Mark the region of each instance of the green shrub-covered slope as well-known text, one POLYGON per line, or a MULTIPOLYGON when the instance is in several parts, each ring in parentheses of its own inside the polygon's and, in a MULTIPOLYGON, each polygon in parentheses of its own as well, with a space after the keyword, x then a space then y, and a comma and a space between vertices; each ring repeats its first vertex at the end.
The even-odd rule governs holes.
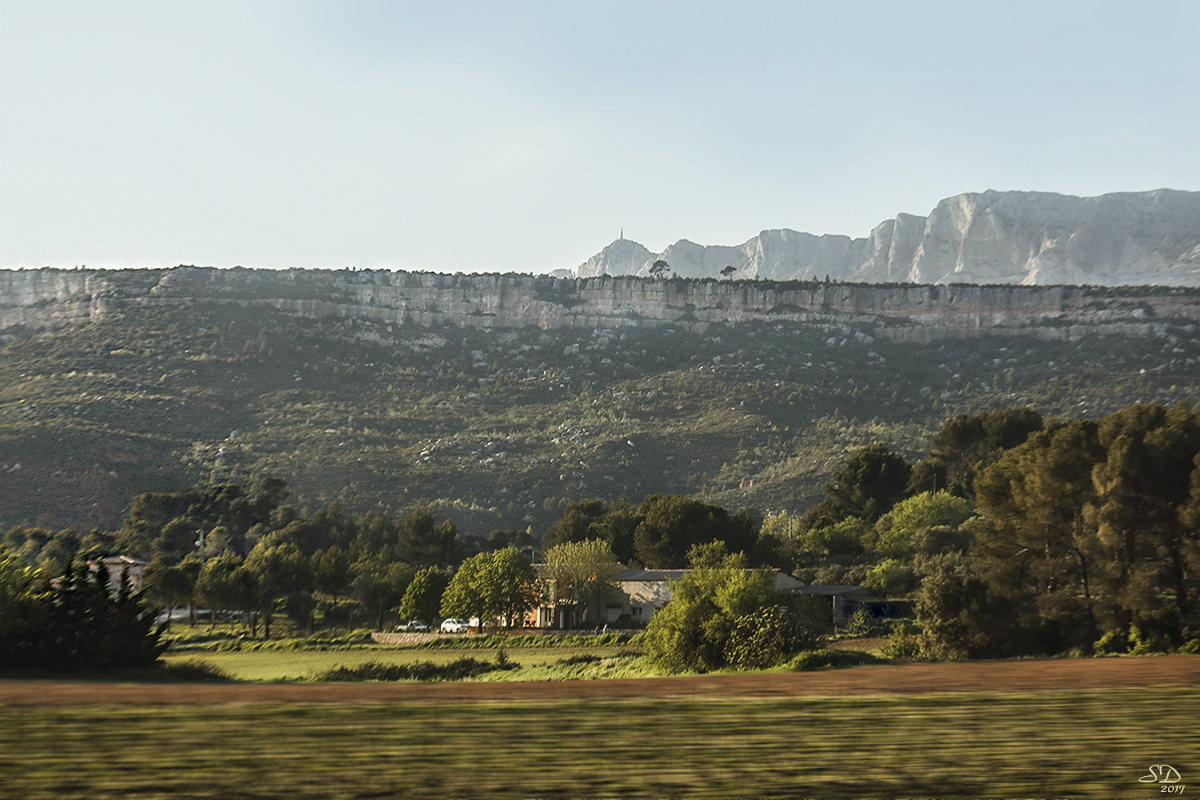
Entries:
POLYGON ((315 507, 336 498, 356 509, 430 506, 465 530, 545 528, 571 499, 628 497, 635 503, 651 492, 694 494, 728 508, 801 509, 815 501, 848 452, 877 440, 911 456, 924 449, 931 434, 955 414, 1029 403, 1045 415, 1098 416, 1139 400, 1166 403, 1200 398, 1200 339, 1182 329, 1159 338, 1095 337, 1069 343, 1026 337, 961 339, 903 345, 787 324, 714 325, 701 335, 679 328, 492 332, 452 327, 386 326, 363 321, 298 319, 278 312, 199 303, 184 311, 131 307, 98 322, 46 332, 11 332, 0 351, 0 525, 113 529, 136 493, 230 480, 246 482, 270 475, 288 480, 294 505, 315 507))

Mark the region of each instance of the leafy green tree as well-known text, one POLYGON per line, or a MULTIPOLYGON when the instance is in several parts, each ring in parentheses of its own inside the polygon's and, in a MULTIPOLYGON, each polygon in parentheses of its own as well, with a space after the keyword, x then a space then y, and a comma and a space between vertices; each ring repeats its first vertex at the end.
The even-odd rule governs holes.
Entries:
POLYGON ((248 494, 243 486, 232 483, 165 493, 145 493, 136 497, 117 537, 120 550, 146 558, 161 558, 170 563, 176 563, 198 547, 204 547, 205 540, 214 529, 220 529, 220 551, 227 550, 242 557, 247 553, 246 533, 257 524, 267 522, 275 508, 287 494, 286 483, 279 478, 266 478, 259 483, 254 494, 248 494))
POLYGON ((253 607, 254 601, 253 591, 254 585, 253 577, 241 570, 243 559, 233 554, 226 554, 206 561, 197 579, 196 590, 197 596, 210 610, 210 622, 215 625, 216 618, 215 611, 236 611, 246 613, 253 607))
POLYGON ((1095 422, 1083 420, 1051 424, 1004 452, 978 474, 974 486, 980 517, 969 523, 976 543, 972 551, 990 591, 1013 602, 1008 619, 1023 628, 1028 648, 1050 652, 1128 640, 1135 629, 1144 640, 1184 642, 1200 624, 1193 601, 1197 591, 1195 515, 1190 511, 1197 480, 1194 475, 1200 451, 1200 417, 1184 403, 1169 409, 1153 404, 1135 404, 1095 422))
POLYGON ((25 544, 27 537, 27 533, 28 529, 19 525, 13 525, 3 531, 0 535, 0 546, 14 555, 18 553, 25 544))
POLYGON ((313 622, 313 613, 318 606, 318 602, 310 591, 295 591, 289 593, 284 600, 284 611, 287 616, 297 628, 311 631, 313 622))
POLYGON ((601 610, 605 595, 613 590, 621 573, 621 567, 607 542, 600 540, 590 540, 581 542, 567 542, 556 546, 547 551, 544 558, 545 571, 542 577, 544 586, 548 587, 549 601, 555 605, 568 604, 577 608, 586 608, 588 620, 598 624, 602 621, 601 610))
POLYGON ((1002 452, 1022 444, 1031 434, 1043 428, 1043 420, 1035 410, 1030 408, 1009 408, 972 415, 959 415, 951 419, 935 437, 930 447, 930 458, 943 466, 950 484, 931 488, 949 488, 957 494, 971 495, 975 475, 990 463, 1002 452))
POLYGON ((834 481, 826 485, 824 499, 806 515, 808 527, 830 526, 851 516, 874 522, 905 495, 912 470, 911 466, 901 457, 891 452, 885 445, 877 443, 861 449, 852 455, 843 468, 834 473, 834 481))
POLYGON ((49 592, 42 571, 27 565, 13 551, 0 546, 0 672, 29 669, 45 664, 52 657, 45 637, 50 624, 53 606, 48 602, 49 592))
POLYGON ((873 526, 865 520, 855 517, 848 517, 834 524, 804 530, 795 537, 794 542, 797 563, 812 565, 831 559, 857 559, 872 545, 876 534, 873 526))
POLYGON ((897 558, 911 557, 917 550, 917 537, 934 527, 957 527, 970 518, 975 511, 971 501, 953 495, 946 491, 935 492, 924 492, 899 502, 876 523, 878 538, 874 548, 886 556, 897 558))
POLYGON ((492 605, 494 598, 489 594, 484 573, 492 557, 492 553, 484 552, 466 559, 453 574, 441 599, 440 614, 442 618, 478 618, 481 628, 485 618, 499 614, 499 608, 492 605))
MULTIPOLYGON (((186 515, 180 515, 167 522, 153 539, 151 552, 154 560, 161 560, 167 563, 177 563, 198 549, 204 551, 205 538, 203 532, 195 521, 186 515)), ((207 548, 207 552, 202 552, 203 556, 218 555, 227 551, 226 541, 222 540, 219 547, 207 548)), ((134 547, 133 552, 147 552, 134 547)))
POLYGON ((61 575, 65 570, 67 565, 80 554, 82 542, 80 537, 74 530, 61 530, 54 533, 45 543, 36 557, 37 565, 48 575, 54 576, 61 575))
POLYGON ((634 533, 636 560, 648 569, 678 569, 685 565, 689 551, 694 545, 720 541, 734 552, 752 552, 757 537, 751 520, 744 514, 731 519, 727 511, 720 507, 682 496, 655 494, 646 498, 639 507, 640 521, 634 533))
POLYGON ((1180 525, 1179 543, 1170 549, 1170 556, 1175 565, 1174 572, 1182 577, 1175 592, 1182 611, 1181 637, 1190 640, 1200 638, 1200 453, 1194 460, 1189 483, 1190 487, 1188 500, 1179 507, 1180 525))
POLYGON ((808 646, 816 642, 818 636, 792 636, 800 629, 794 621, 782 621, 759 639, 747 633, 753 622, 748 619, 780 607, 788 614, 787 601, 774 587, 770 571, 749 569, 746 554, 729 554, 721 542, 694 546, 689 555, 691 571, 678 580, 671 582, 672 600, 652 617, 644 638, 646 655, 652 663, 668 672, 707 672, 728 666, 731 655, 741 664, 761 664, 787 649, 808 646), (735 637, 734 630, 743 625, 743 633, 735 637))
POLYGON ((243 569, 252 576, 255 584, 254 593, 255 604, 260 612, 264 623, 264 636, 270 638, 270 628, 277 600, 296 592, 302 592, 312 585, 312 575, 309 562, 294 543, 286 541, 274 541, 268 538, 255 547, 245 561, 243 569))
POLYGON ((163 493, 145 493, 134 498, 130 510, 118 534, 118 541, 121 551, 149 559, 162 556, 167 562, 177 562, 194 548, 197 537, 197 526, 188 516, 189 509, 195 501, 194 489, 185 492, 163 493))
POLYGON ((912 565, 893 558, 885 558, 869 570, 864 584, 875 594, 881 597, 890 598, 902 597, 916 588, 918 584, 918 577, 912 565))
POLYGON ((505 548, 494 552, 485 573, 485 583, 488 593, 494 598, 492 603, 504 620, 505 627, 521 626, 526 613, 537 606, 538 598, 537 576, 525 553, 515 548, 505 548))
MULTIPOLYGON (((357 535, 357 526, 344 512, 340 502, 334 501, 319 509, 314 513, 301 516, 293 516, 290 510, 285 507, 273 514, 266 528, 295 543, 302 553, 310 557, 322 549, 337 548, 343 551, 349 551, 357 535)), ((361 551, 376 551, 387 543, 381 542, 365 543, 361 551)))
POLYGON ((61 648, 59 661, 69 669, 101 672, 115 669, 152 667, 167 647, 161 640, 162 629, 155 626, 155 612, 144 605, 140 593, 135 592, 127 570, 122 571, 116 588, 110 587, 108 570, 101 565, 97 568, 81 565, 73 571, 68 571, 53 590, 51 599, 55 612, 56 645, 61 648))
POLYGON ((642 519, 637 508, 632 505, 626 496, 622 495, 611 503, 604 518, 594 530, 599 537, 608 543, 614 554, 622 563, 631 564, 635 558, 635 540, 636 530, 642 519))
POLYGON ((42 582, 42 571, 38 568, 28 567, 16 554, 4 547, 0 547, 0 621, 8 617, 13 605, 40 595, 39 587, 42 582))
POLYGON ((351 561, 347 552, 334 545, 326 549, 315 552, 311 557, 310 564, 314 580, 315 591, 334 597, 342 596, 347 593, 353 578, 351 561))
POLYGON ((757 545, 758 552, 768 554, 766 558, 762 559, 763 563, 786 564, 792 569, 800 562, 799 545, 799 535, 804 532, 798 516, 784 511, 767 517, 763 522, 760 529, 757 545))
POLYGON ((257 487, 256 494, 254 501, 256 518, 260 520, 268 519, 275 510, 281 506, 283 502, 290 494, 286 480, 276 477, 266 477, 261 480, 257 487))
POLYGON ((169 629, 172 613, 175 608, 183 606, 191 607, 196 586, 197 573, 180 564, 170 565, 160 559, 148 563, 142 577, 143 590, 148 600, 167 610, 167 626, 169 629))
POLYGON ((399 561, 388 562, 380 558, 363 558, 354 565, 355 576, 351 586, 353 596, 375 615, 377 630, 383 630, 385 614, 400 603, 414 577, 414 568, 409 564, 399 561))
POLYGON ((401 523, 389 514, 372 510, 355 517, 352 525, 355 535, 351 549, 357 560, 368 554, 388 560, 408 560, 404 555, 396 553, 401 534, 401 523))
POLYGON ((622 496, 608 506, 601 499, 588 499, 567 503, 560 519, 549 527, 543 537, 544 546, 548 549, 564 543, 599 539, 606 542, 618 560, 631 564, 636 560, 635 547, 635 532, 642 519, 638 509, 634 508, 626 497, 622 496))
POLYGON ((543 538, 545 547, 552 548, 564 543, 579 542, 600 537, 595 534, 594 527, 599 525, 606 517, 608 510, 603 500, 593 498, 570 502, 563 510, 561 518, 547 529, 543 538))
MULTIPOLYGON (((924 492, 936 492, 947 489, 951 484, 948 476, 948 472, 945 462, 935 456, 929 456, 914 464, 906 491, 910 496, 924 492)), ((966 494, 965 490, 959 493, 966 494)))
POLYGON ((1180 643, 1184 629, 1198 622, 1191 599, 1195 577, 1187 555, 1194 545, 1183 517, 1191 495, 1193 466, 1200 451, 1200 416, 1182 402, 1169 410, 1157 404, 1135 404, 1102 419, 1097 434, 1106 458, 1093 469, 1095 519, 1103 553, 1101 574, 1108 599, 1109 628, 1124 630, 1137 623, 1144 628, 1160 627, 1180 643))
POLYGON ((1050 427, 1031 435, 1025 443, 1007 451, 975 480, 976 503, 981 517, 971 527, 975 537, 974 554, 981 560, 982 576, 1003 592, 1027 603, 1017 603, 1035 615, 1021 623, 1031 630, 1037 630, 1041 647, 1052 651, 1071 646, 1087 646, 1094 637, 1098 555, 1093 527, 1086 520, 1087 510, 1094 498, 1092 469, 1103 457, 1095 422, 1080 420, 1050 427))
POLYGON ((535 548, 538 542, 531 529, 522 530, 511 528, 506 529, 494 529, 487 535, 484 549, 491 550, 497 550, 512 546, 524 550, 530 550, 535 548))
POLYGON ((418 570, 405 592, 400 604, 399 611, 401 617, 410 620, 419 620, 431 623, 438 617, 442 597, 450 581, 449 575, 444 571, 435 567, 429 567, 418 570))
POLYGON ((923 629, 922 652, 930 658, 949 660, 997 658, 1020 654, 1027 649, 1028 644, 1021 635, 1019 621, 1022 617, 1017 601, 999 592, 988 582, 976 576, 959 572, 941 572, 926 578, 915 606, 918 621, 923 629))
POLYGON ((477 618, 480 631, 487 620, 504 615, 509 626, 537 603, 537 576, 523 554, 515 548, 506 548, 498 551, 480 553, 466 560, 453 575, 441 600, 441 617, 477 618))
POLYGON ((457 529, 448 519, 437 525, 434 514, 426 507, 414 511, 405 517, 399 529, 397 556, 412 564, 423 567, 430 567, 449 563, 457 540, 457 529))

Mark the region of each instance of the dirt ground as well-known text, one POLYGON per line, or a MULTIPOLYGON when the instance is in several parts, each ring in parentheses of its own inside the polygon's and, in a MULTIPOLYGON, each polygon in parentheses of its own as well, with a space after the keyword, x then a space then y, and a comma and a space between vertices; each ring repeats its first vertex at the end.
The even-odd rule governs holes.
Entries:
POLYGON ((0 681, 0 706, 90 706, 221 704, 371 703, 530 702, 564 699, 615 700, 691 697, 699 699, 767 698, 779 699, 796 696, 876 696, 971 692, 1018 692, 1170 686, 1200 686, 1200 655, 1131 658, 993 661, 989 662, 883 665, 804 673, 760 673, 609 680, 507 683, 367 683, 191 684, 117 683, 48 680, 0 681))

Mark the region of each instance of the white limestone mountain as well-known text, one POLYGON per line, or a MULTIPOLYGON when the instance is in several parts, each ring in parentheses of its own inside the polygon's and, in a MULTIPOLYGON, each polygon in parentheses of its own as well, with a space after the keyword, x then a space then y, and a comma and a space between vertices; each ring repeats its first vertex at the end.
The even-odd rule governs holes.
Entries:
POLYGON ((876 226, 866 238, 811 234, 784 229, 766 231, 738 246, 704 246, 683 239, 658 254, 631 240, 617 240, 577 269, 577 276, 646 275, 654 261, 664 259, 675 273, 687 277, 717 277, 727 265, 736 268, 735 278, 794 280, 829 277, 836 280, 872 283, 890 282, 1049 285, 1135 285, 1200 286, 1200 193, 1162 189, 1148 192, 1116 193, 1086 198, 1047 193, 991 191, 963 194, 941 200, 927 217, 901 214, 876 226))

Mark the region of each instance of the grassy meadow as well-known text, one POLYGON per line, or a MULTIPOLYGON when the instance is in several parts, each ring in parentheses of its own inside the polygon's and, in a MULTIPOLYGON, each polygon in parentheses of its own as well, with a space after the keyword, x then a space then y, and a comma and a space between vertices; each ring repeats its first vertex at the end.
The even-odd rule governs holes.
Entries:
POLYGON ((0 707, 0 794, 27 800, 129 798, 249 798, 601 797, 1145 797, 1161 788, 1138 782, 1149 764, 1170 763, 1191 783, 1200 734, 1194 720, 1200 690, 1189 688, 998 694, 932 695, 900 698, 678 699, 648 698, 637 701, 549 700, 543 702, 298 704, 278 706, 227 704, 198 705, 106 706, 98 697, 82 707, 0 707))
MULTIPOLYGON (((350 649, 322 650, 301 649, 282 650, 185 651, 165 654, 164 659, 168 664, 199 662, 214 667, 235 680, 250 681, 305 680, 337 667, 353 667, 372 662, 387 664, 411 664, 417 662, 444 664, 463 658, 473 658, 490 661, 496 658, 497 650, 474 648, 431 648, 364 646, 350 649)), ((620 647, 544 647, 505 649, 508 659, 532 671, 532 675, 549 674, 553 666, 564 660, 582 657, 610 658, 620 652, 620 647)), ((505 679, 539 679, 521 674, 521 670, 504 673, 505 679)))

